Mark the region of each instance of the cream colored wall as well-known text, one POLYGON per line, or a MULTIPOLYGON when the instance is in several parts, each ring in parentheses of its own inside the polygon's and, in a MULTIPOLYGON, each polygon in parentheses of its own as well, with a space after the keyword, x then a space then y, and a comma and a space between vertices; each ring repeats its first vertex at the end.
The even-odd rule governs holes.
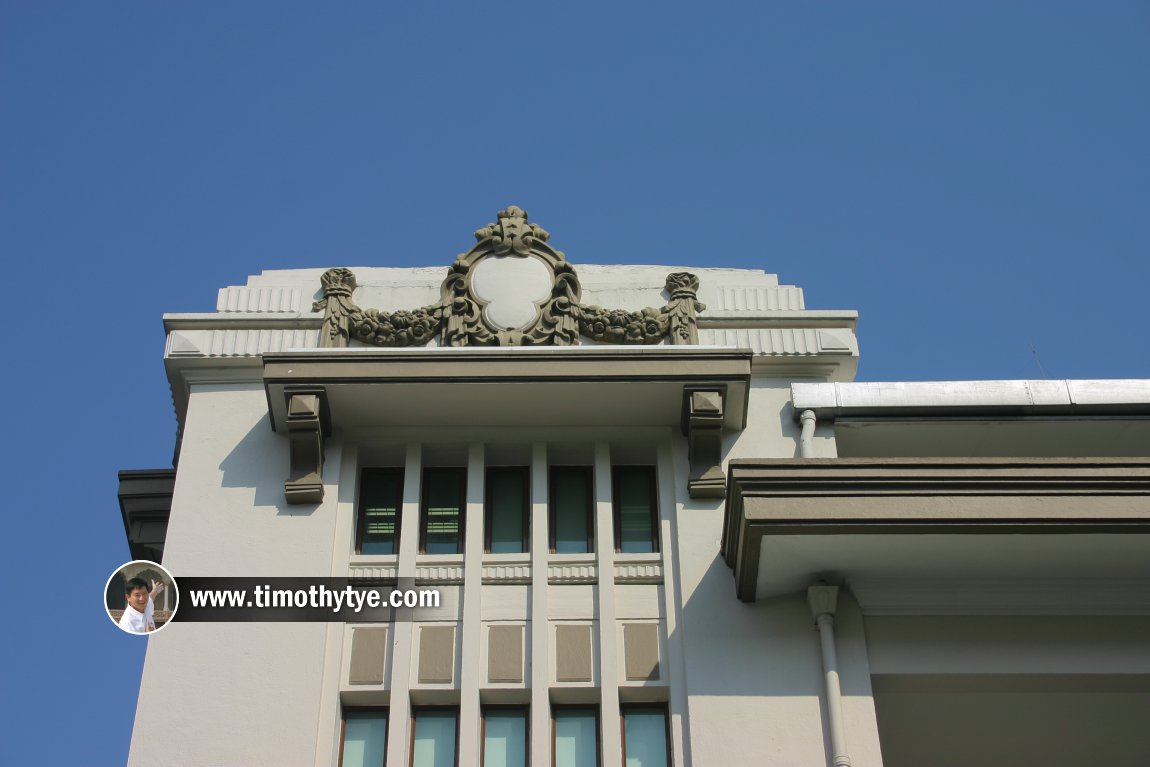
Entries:
MULTIPOLYGON (((672 706, 676 750, 683 764, 818 764, 825 760, 818 639, 803 598, 749 606, 736 600, 730 571, 718 556, 722 501, 695 501, 686 496, 686 442, 666 429, 666 471, 660 482, 675 494, 676 506, 664 524, 669 578, 678 570, 680 583, 652 587, 667 604, 661 615, 671 628, 662 650, 667 677, 684 684, 684 698, 672 706)), ((236 624, 185 624, 150 639, 130 764, 136 765, 327 764, 337 751, 339 693, 350 646, 345 630, 316 625, 236 624), (272 705, 248 707, 253 690, 272 705), (197 721, 196 731, 183 727, 179 721, 197 721), (165 732, 164 739, 144 736, 147 732, 165 732)), ((348 558, 354 508, 354 465, 345 466, 340 432, 329 441, 324 476, 330 490, 319 508, 293 507, 281 503, 288 462, 287 440, 269 429, 263 385, 252 383, 196 384, 191 396, 164 563, 178 575, 337 575, 348 558)), ((799 432, 789 411, 787 381, 762 379, 751 388, 749 428, 728 440, 725 457, 794 456, 799 432)), ((868 690, 860 622, 843 615, 839 628, 848 728, 855 765, 879 764, 868 690)), ((478 438, 533 444, 554 436, 549 430, 505 430, 439 434, 462 443, 478 438)), ((586 445, 627 436, 618 430, 589 430, 564 436, 586 445)), ((390 440, 437 439, 434 432, 389 433, 390 440)), ((559 606, 566 592, 575 586, 549 588, 559 606)), ((603 635, 595 628, 597 657, 603 635)), ((376 440, 375 435, 358 435, 359 442, 376 440)), ((554 676, 553 659, 547 659, 548 676, 554 676)), ((415 657, 407 650, 408 674, 415 657)), ((532 623, 526 620, 529 651, 532 623)), ((823 450, 834 445, 822 437, 823 450)))
MULTIPOLYGON (((220 314, 171 317, 167 356, 179 403, 184 379, 204 382, 192 386, 164 562, 179 575, 344 575, 360 560, 352 555, 358 449, 390 441, 405 451, 402 462, 419 467, 419 443, 443 440, 470 447, 470 460, 482 462, 482 444, 502 443, 531 447, 536 463, 562 440, 596 449, 602 475, 605 452, 621 440, 644 442, 660 468, 663 584, 613 585, 609 497, 599 499, 598 585, 549 585, 546 560, 531 556, 532 585, 500 586, 474 584, 478 563, 466 560, 467 584, 446 586, 451 604, 428 619, 462 622, 455 693, 461 704, 462 763, 475 754, 475 692, 485 665, 484 624, 512 620, 525 624, 526 688, 531 687, 533 764, 549 760, 549 699, 553 688, 561 699, 578 686, 553 685, 554 659, 547 645, 557 619, 592 622, 604 731, 604 765, 616 763, 618 698, 668 700, 675 765, 822 764, 825 760, 818 638, 803 598, 750 606, 736 600, 730 571, 718 554, 723 502, 693 500, 686 496, 686 442, 676 429, 522 429, 500 426, 468 433, 430 428, 367 433, 341 422, 326 446, 325 501, 316 508, 282 503, 289 462, 287 438, 269 429, 259 354, 314 343, 311 307, 323 269, 266 272, 220 294, 220 314), (620 681, 622 620, 659 621, 662 678, 650 689, 620 681), (238 321, 258 312, 267 327, 238 321), (492 597, 497 588, 514 589, 513 598, 492 597)), ((408 699, 416 653, 410 625, 389 632, 388 673, 404 682, 353 691, 347 682, 351 630, 339 625, 185 624, 151 638, 133 740, 132 765, 331 764, 337 751, 340 704, 390 704, 396 722, 389 763, 405 763, 408 699)), ((707 342, 753 347, 762 364, 853 368, 854 342, 847 354, 808 328, 756 326, 767 312, 801 312, 802 291, 753 270, 689 269, 701 278, 699 297, 717 320, 700 335, 707 342)), ((725 438, 724 457, 795 457, 800 431, 789 406, 789 378, 758 375, 751 386, 748 428, 725 438)), ((665 276, 677 267, 578 266, 585 302, 626 309, 663 305, 665 276)), ((840 629, 847 715, 855 766, 873 764, 873 710, 865 693, 866 676, 861 627, 846 608, 840 629)), ((356 268, 358 304, 392 310, 413 308, 436 301, 444 268, 411 270, 356 268)), ((413 514, 418 514, 418 488, 405 501, 403 537, 414 569, 413 514)), ((817 455, 834 456, 832 427, 820 425, 814 442, 817 455)), ((546 552, 546 530, 533 535, 532 551, 546 552)), ((546 513, 546 498, 533 498, 535 519, 546 513)), ((468 551, 479 527, 469 522, 468 551)), ((854 320, 827 320, 845 328, 854 320)))
MULTIPOLYGON (((690 499, 683 482, 677 482, 680 574, 683 597, 683 631, 690 713, 691 764, 700 767, 749 764, 777 766, 829 764, 829 749, 824 734, 823 671, 817 632, 804 594, 749 605, 736 599, 733 574, 719 553, 724 500, 690 499)), ((849 595, 843 594, 835 621, 844 699, 844 718, 851 762, 856 767, 881 765, 861 614, 849 595)), ((725 439, 724 458, 794 458, 798 452, 799 429, 790 406, 789 380, 756 377, 751 384, 748 428, 725 439)), ((833 432, 828 427, 816 433, 816 453, 834 456, 833 432)), ((687 471, 686 444, 676 441, 676 470, 681 478, 687 471)))
MULTIPOLYGON (((324 679, 326 628, 323 624, 179 623, 149 638, 129 760, 132 767, 182 767, 200 765, 312 765, 318 736, 317 710, 324 679)), ((283 506, 282 495, 288 461, 286 440, 270 431, 263 387, 258 382, 194 386, 192 390, 163 563, 178 580, 182 576, 324 575, 330 570, 335 493, 317 508, 283 506)), ((330 450, 324 477, 339 476, 338 449, 330 450)))

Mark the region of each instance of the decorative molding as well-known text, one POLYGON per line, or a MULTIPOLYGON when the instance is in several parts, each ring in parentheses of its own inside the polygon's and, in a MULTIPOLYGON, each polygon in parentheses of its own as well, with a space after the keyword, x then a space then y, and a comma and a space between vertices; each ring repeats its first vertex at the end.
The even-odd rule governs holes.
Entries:
POLYGON ((614 580, 616 584, 660 584, 664 582, 664 571, 662 562, 657 560, 625 561, 616 558, 614 565, 614 580))
POLYGON ((287 391, 287 415, 286 422, 290 444, 290 475, 285 484, 285 497, 288 504, 317 504, 322 502, 324 494, 322 475, 324 456, 324 444, 326 413, 326 401, 323 389, 287 391))
POLYGON ((398 566, 394 564, 380 565, 358 565, 352 564, 349 569, 349 579, 361 581, 394 584, 398 578, 398 566))
MULTIPOLYGON (((812 356, 833 351, 820 345, 820 330, 815 328, 780 327, 764 328, 725 328, 703 327, 699 335, 702 343, 711 345, 751 349, 756 355, 777 356, 812 356)), ((849 329, 842 329, 842 333, 850 335, 849 329)), ((832 353, 844 353, 837 349, 832 353)))
POLYGON ((173 330, 168 333, 166 358, 204 358, 213 357, 236 358, 256 358, 269 351, 284 351, 289 349, 315 347, 319 336, 315 329, 301 328, 242 328, 238 329, 173 330))
POLYGON ((694 498, 721 498, 725 495, 726 478, 721 465, 722 433, 724 418, 724 401, 727 387, 709 388, 688 387, 684 387, 683 396, 682 432, 688 439, 690 471, 688 482, 689 495, 694 498))
POLYGON ((547 566, 548 584, 593 584, 598 582, 598 566, 593 563, 581 563, 560 564, 552 562, 547 566))
POLYGON ((352 340, 383 347, 423 346, 440 334, 442 346, 519 346, 579 344, 580 334, 597 341, 615 344, 659 344, 669 337, 672 344, 698 344, 697 316, 706 306, 697 300, 699 281, 696 275, 683 272, 669 274, 664 287, 671 297, 665 306, 632 312, 582 304, 579 278, 563 253, 548 245, 549 233, 538 225, 528 223, 528 213, 513 205, 498 213, 498 221, 475 231, 476 246, 457 257, 441 287, 439 302, 412 310, 385 311, 358 307, 352 297, 357 286, 354 272, 345 268, 328 269, 320 278, 324 297, 312 305, 313 312, 324 311, 320 347, 345 347, 352 340), (477 295, 472 284, 475 266, 488 257, 536 258, 551 271, 551 293, 538 304, 535 320, 514 330, 491 325, 484 310, 488 303, 477 295))
POLYGON ((281 313, 298 313, 301 302, 301 292, 299 288, 291 287, 256 287, 236 286, 219 289, 216 311, 223 313, 258 312, 281 313))
POLYGON ((802 289, 796 286, 785 285, 770 287, 721 287, 715 291, 716 301, 716 309, 727 311, 800 311, 804 309, 804 299, 802 289))
POLYGON ((464 580, 464 566, 460 564, 445 564, 443 565, 417 565, 415 575, 415 583, 420 584, 462 584, 464 580))
POLYGON ((530 584, 532 580, 531 566, 529 562, 505 563, 484 563, 481 570, 481 581, 485 584, 493 583, 504 584, 530 584))

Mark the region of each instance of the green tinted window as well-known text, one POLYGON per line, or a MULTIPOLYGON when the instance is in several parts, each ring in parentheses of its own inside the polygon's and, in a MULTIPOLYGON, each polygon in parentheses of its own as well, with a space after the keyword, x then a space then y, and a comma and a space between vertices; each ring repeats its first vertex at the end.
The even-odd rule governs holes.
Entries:
POLYGON ((486 551, 493 553, 519 553, 527 550, 529 473, 526 467, 500 467, 488 469, 486 488, 487 497, 486 520, 486 551))
POLYGON ((624 553, 648 553, 657 551, 657 540, 655 484, 655 468, 646 466, 615 467, 613 479, 614 491, 614 513, 617 550, 624 553))
POLYGON ((358 521, 359 529, 358 552, 365 554, 396 554, 398 546, 398 524, 402 504, 403 468, 367 468, 362 470, 358 521))
POLYGON ((527 711, 523 709, 497 709, 484 712, 483 750, 482 764, 486 767, 525 767, 527 763, 527 711))
POLYGON ((461 468, 436 468, 424 470, 422 493, 423 494, 421 549, 423 553, 434 554, 462 553, 466 470, 461 468))
POLYGON ((414 734, 412 750, 412 767, 454 767, 456 760, 457 713, 453 710, 421 710, 417 709, 413 711, 414 725, 414 734))
POLYGON ((554 767, 597 767, 599 763, 598 748, 598 718, 596 709, 586 708, 566 708, 554 710, 554 767))
POLYGON ((623 712, 624 726, 624 735, 625 767, 669 767, 667 743, 666 711, 658 708, 625 708, 623 712))
POLYGON ((386 756, 387 716, 386 712, 365 711, 345 713, 341 767, 383 767, 386 756))
POLYGON ((550 480, 552 549, 558 553, 589 553, 593 551, 592 539, 593 529, 593 476, 591 467, 554 467, 551 471, 550 480))

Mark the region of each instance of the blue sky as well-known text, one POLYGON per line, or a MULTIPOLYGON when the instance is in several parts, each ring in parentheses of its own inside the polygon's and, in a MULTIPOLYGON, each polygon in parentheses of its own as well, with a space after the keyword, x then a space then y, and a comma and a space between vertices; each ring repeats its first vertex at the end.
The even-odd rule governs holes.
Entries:
POLYGON ((128 556, 115 498, 117 469, 166 466, 171 456, 176 424, 162 365, 162 312, 212 311, 218 289, 265 269, 349 265, 446 266, 507 203, 525 207, 574 263, 648 263, 761 268, 805 289, 809 308, 860 310, 861 380, 1150 377, 1146 292, 1150 283, 1150 7, 1146 2, 781 3, 496 5, 341 2, 64 2, 0 0, 0 248, 7 277, 6 439, 17 465, 8 485, 8 602, 0 763, 119 764, 126 759, 144 644, 110 625, 99 603, 106 577, 128 556))

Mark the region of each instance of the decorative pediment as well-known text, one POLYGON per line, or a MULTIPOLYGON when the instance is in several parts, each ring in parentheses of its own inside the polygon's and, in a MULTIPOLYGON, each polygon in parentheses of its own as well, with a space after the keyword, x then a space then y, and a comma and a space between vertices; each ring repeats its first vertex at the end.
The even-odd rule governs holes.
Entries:
POLYGON ((355 275, 347 268, 330 269, 321 276, 323 296, 312 308, 325 314, 320 346, 343 347, 353 340, 382 347, 421 346, 440 335, 440 346, 577 345, 582 337, 613 344, 658 344, 668 337, 673 344, 697 344, 696 315, 706 308, 697 298, 698 277, 686 272, 668 274, 665 286, 669 299, 665 306, 634 311, 612 310, 582 303, 579 277, 562 252, 551 247, 547 230, 529 222, 527 213, 514 205, 498 213, 498 221, 475 231, 476 246, 456 258, 442 283, 439 301, 431 306, 390 311, 360 307, 354 303, 355 275))

